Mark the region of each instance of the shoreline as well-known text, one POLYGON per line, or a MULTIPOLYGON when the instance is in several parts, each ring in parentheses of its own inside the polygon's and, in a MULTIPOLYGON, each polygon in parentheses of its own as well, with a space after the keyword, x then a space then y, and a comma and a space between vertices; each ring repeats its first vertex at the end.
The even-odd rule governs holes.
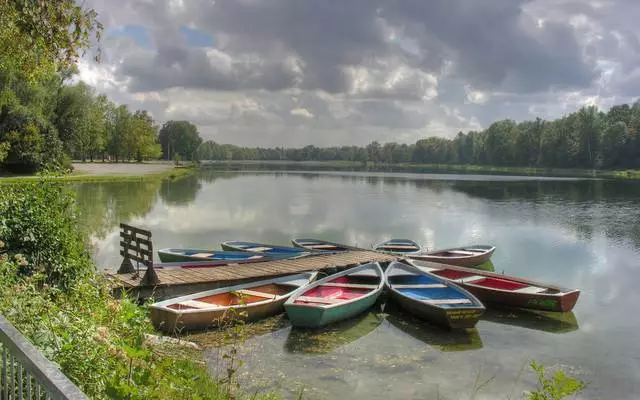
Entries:
POLYGON ((255 166, 276 167, 285 170, 290 167, 311 167, 322 170, 388 172, 431 173, 458 173, 473 174, 506 175, 542 176, 557 177, 598 178, 625 180, 640 180, 640 170, 591 170, 579 169, 512 167, 486 166, 478 165, 442 164, 411 164, 407 163, 395 164, 378 164, 347 161, 310 161, 268 160, 231 160, 229 161, 203 161, 200 168, 255 166))
POLYGON ((189 175, 197 171, 197 167, 190 165, 185 165, 177 166, 171 163, 111 163, 95 162, 93 163, 73 163, 74 171, 68 174, 52 175, 18 175, 0 176, 0 184, 6 184, 37 181, 43 179, 52 181, 85 183, 90 182, 112 182, 135 181, 145 181, 168 178, 173 179, 189 175))

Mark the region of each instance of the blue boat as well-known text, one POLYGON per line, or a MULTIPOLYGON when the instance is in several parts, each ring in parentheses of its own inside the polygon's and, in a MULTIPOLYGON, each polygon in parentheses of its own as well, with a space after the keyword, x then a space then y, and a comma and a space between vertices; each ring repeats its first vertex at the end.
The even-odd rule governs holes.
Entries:
POLYGON ((157 251, 161 262, 166 263, 173 263, 199 261, 204 263, 208 266, 224 265, 234 263, 241 263, 265 261, 288 258, 292 255, 282 254, 261 254, 253 252, 233 251, 210 250, 194 249, 165 248, 157 251))
POLYGON ((275 254, 284 255, 289 255, 293 257, 302 255, 308 253, 305 249, 287 246, 280 246, 268 244, 264 244, 255 242, 237 241, 227 241, 220 244, 223 249, 229 251, 237 251, 258 253, 271 255, 275 254))
POLYGON ((385 283, 389 290, 391 298, 407 311, 440 326, 451 329, 465 329, 474 327, 485 310, 484 306, 474 295, 449 281, 405 263, 393 261, 388 267, 385 273, 385 283))

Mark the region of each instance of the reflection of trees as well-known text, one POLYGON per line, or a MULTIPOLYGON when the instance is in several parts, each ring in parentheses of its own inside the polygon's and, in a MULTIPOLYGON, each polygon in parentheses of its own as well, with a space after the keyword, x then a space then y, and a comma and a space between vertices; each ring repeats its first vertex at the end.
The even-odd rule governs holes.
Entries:
POLYGON ((637 205, 640 198, 640 184, 634 182, 607 180, 551 180, 547 181, 458 181, 450 187, 471 197, 490 200, 494 202, 518 204, 522 213, 533 213, 535 217, 548 218, 566 225, 585 238, 590 238, 594 231, 603 231, 606 236, 616 240, 629 240, 636 245, 640 245, 640 209, 637 205))
POLYGON ((161 185, 158 180, 137 182, 111 182, 81 183, 76 186, 76 201, 80 214, 80 226, 83 232, 88 235, 94 235, 102 239, 111 231, 117 227, 119 223, 126 222, 132 219, 146 215, 152 208, 156 201, 158 189, 161 185))
POLYGON ((189 176, 175 180, 163 180, 160 189, 160 196, 165 203, 172 205, 186 205, 193 202, 202 186, 197 175, 191 175, 189 176))

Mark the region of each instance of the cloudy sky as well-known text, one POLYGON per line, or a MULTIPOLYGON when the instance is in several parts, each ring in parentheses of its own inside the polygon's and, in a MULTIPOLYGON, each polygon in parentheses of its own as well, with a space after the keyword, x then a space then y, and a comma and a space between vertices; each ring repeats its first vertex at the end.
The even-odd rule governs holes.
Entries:
POLYGON ((537 117, 554 118, 589 103, 605 108, 614 104, 633 101, 640 93, 640 29, 636 23, 640 12, 640 0, 212 0, 89 0, 85 4, 96 9, 105 27, 102 63, 81 62, 80 77, 117 102, 149 110, 156 120, 185 119, 195 123, 205 139, 248 146, 365 144, 373 140, 409 142, 428 136, 451 137, 461 130, 481 129, 498 118, 529 119, 537 117))

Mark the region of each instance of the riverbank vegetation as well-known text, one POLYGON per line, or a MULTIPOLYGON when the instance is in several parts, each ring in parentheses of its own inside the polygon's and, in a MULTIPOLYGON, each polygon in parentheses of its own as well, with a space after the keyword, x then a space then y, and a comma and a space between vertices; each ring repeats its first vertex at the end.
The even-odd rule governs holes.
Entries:
POLYGON ((278 160, 301 161, 344 161, 362 163, 405 165, 413 164, 475 166, 479 169, 484 167, 549 169, 554 168, 592 170, 596 169, 611 170, 640 169, 640 101, 632 105, 624 104, 615 106, 605 112, 593 107, 586 107, 558 119, 550 121, 539 119, 519 123, 512 120, 497 121, 484 130, 465 133, 460 132, 453 138, 429 137, 412 144, 401 144, 393 142, 382 144, 375 142, 363 147, 354 146, 326 147, 306 146, 302 148, 259 148, 241 147, 207 141, 199 147, 199 158, 203 160, 278 160))
POLYGON ((84 237, 79 231, 74 199, 69 186, 53 181, 4 186, 0 199, 0 312, 43 352, 46 357, 60 365, 61 370, 91 398, 164 399, 227 399, 245 397, 235 386, 213 379, 197 353, 176 349, 159 351, 145 342, 145 335, 153 331, 146 309, 127 298, 117 299, 112 297, 109 284, 98 274, 85 245, 84 237))

